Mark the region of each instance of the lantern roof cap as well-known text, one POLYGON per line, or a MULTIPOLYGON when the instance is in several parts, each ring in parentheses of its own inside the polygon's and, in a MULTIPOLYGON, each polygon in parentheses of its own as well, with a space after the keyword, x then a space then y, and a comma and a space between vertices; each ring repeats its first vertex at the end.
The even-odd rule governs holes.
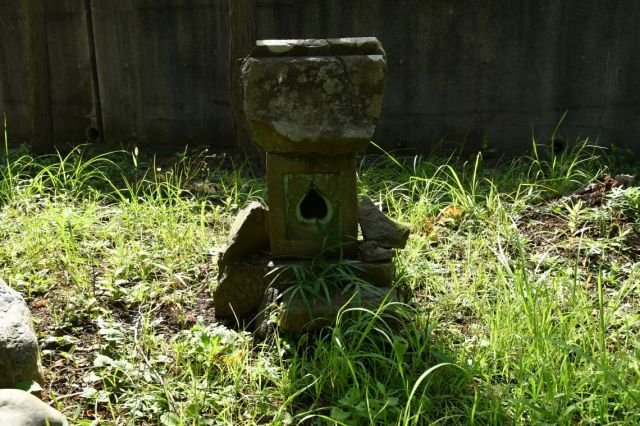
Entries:
POLYGON ((376 37, 348 37, 344 38, 314 39, 282 39, 258 40, 251 54, 252 57, 287 57, 310 56, 337 56, 360 55, 384 55, 385 53, 380 43, 376 37))

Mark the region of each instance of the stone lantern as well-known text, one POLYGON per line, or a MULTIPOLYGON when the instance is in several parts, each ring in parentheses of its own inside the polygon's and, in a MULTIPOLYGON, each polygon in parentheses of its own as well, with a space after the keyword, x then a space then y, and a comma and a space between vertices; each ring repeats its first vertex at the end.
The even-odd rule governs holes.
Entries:
MULTIPOLYGON (((408 229, 389 220, 370 199, 365 198, 358 205, 356 179, 356 154, 364 149, 370 141, 381 111, 386 63, 384 51, 375 37, 356 38, 258 41, 250 56, 242 64, 245 114, 255 141, 266 152, 268 209, 258 203, 252 203, 239 213, 231 229, 228 246, 219 259, 219 283, 214 293, 216 317, 243 318, 256 313, 278 298, 269 296, 286 290, 287 274, 272 272, 293 267, 312 267, 314 260, 320 258, 339 265, 346 260, 352 268, 353 274, 376 290, 357 298, 362 304, 377 305, 391 293, 393 248, 403 248, 409 233, 408 229), (358 242, 358 224, 365 240, 358 242)), ((299 331, 318 327, 330 321, 344 303, 352 303, 349 295, 339 291, 326 303, 316 300, 304 310, 298 300, 286 300, 285 314, 278 325, 285 331, 299 331)))
POLYGON ((313 257, 319 254, 354 256, 357 249, 356 153, 363 150, 371 139, 381 110, 384 87, 385 57, 382 47, 375 37, 309 40, 259 40, 250 57, 245 60, 242 69, 246 115, 256 143, 266 151, 269 215, 270 249, 272 257, 287 258, 313 257))

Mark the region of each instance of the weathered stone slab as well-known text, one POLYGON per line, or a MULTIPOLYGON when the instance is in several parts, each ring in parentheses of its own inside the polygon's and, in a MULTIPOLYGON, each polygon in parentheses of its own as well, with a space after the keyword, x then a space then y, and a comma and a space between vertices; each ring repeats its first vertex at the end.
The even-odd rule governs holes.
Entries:
POLYGON ((383 49, 375 39, 294 40, 263 41, 258 43, 255 55, 246 59, 242 67, 244 90, 245 112, 255 140, 266 152, 313 152, 331 155, 356 152, 364 149, 371 139, 381 110, 386 64, 383 49))
POLYGON ((360 202, 358 206, 358 219, 363 236, 366 241, 374 241, 378 246, 386 248, 404 248, 408 238, 410 230, 406 226, 396 223, 390 219, 382 212, 378 208, 370 198, 364 197, 360 202))
POLYGON ((619 174, 615 176, 615 180, 621 185, 627 188, 635 186, 636 179, 634 175, 623 174, 619 174))
MULTIPOLYGON (((288 261, 284 260, 273 261, 265 257, 256 256, 245 260, 228 264, 216 287, 213 292, 213 302, 216 318, 242 318, 256 313, 262 302, 266 290, 270 287, 282 290, 294 279, 292 266, 297 265, 304 267, 311 268, 311 260, 288 261)), ((390 287, 392 282, 394 272, 392 262, 366 262, 354 260, 348 260, 348 265, 354 271, 354 276, 377 287, 390 287)))
POLYGON ((330 43, 325 39, 277 39, 273 40, 257 40, 254 48, 251 53, 251 57, 277 57, 286 56, 290 57, 303 56, 326 56, 330 55, 331 49, 330 43))
POLYGON ((68 425, 65 417, 59 412, 31 394, 21 390, 13 389, 0 389, 0 425, 15 426, 59 426, 68 425))
POLYGON ((258 40, 255 47, 251 53, 251 57, 310 56, 335 56, 358 55, 386 55, 379 41, 374 37, 350 37, 348 38, 314 39, 288 39, 266 40, 258 40))
POLYGON ((33 380, 42 385, 44 381, 40 365, 38 343, 32 322, 32 318, 29 310, 21 295, 7 285, 4 281, 0 278, 0 388, 13 387, 17 382, 33 380))
POLYGON ((371 241, 360 241, 358 247, 358 255, 359 259, 370 262, 374 262, 391 260, 394 255, 394 250, 378 246, 377 242, 371 241))
POLYGON ((306 302, 299 295, 289 298, 285 293, 281 299, 282 307, 282 315, 278 322, 278 327, 281 331, 295 333, 316 330, 332 324, 335 320, 340 309, 345 306, 349 308, 358 307, 374 310, 378 308, 385 299, 394 302, 398 300, 395 291, 388 288, 377 288, 356 293, 352 292, 334 294, 329 300, 322 297, 306 302))
POLYGON ((224 252, 220 257, 218 263, 220 272, 222 273, 227 264, 269 250, 269 236, 267 226, 267 209, 258 202, 252 202, 239 212, 231 227, 228 239, 228 244, 224 252))

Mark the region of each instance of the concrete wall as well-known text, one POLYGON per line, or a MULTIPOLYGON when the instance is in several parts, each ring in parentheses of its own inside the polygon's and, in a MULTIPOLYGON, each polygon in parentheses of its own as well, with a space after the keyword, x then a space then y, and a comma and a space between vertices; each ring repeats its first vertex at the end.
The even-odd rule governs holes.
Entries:
MULTIPOLYGON (((256 0, 256 30, 258 38, 291 38, 375 35, 380 39, 388 55, 388 71, 383 113, 375 138, 387 148, 427 151, 435 147, 477 149, 485 141, 499 153, 514 154, 529 150, 532 132, 545 142, 566 110, 568 114, 559 134, 568 143, 580 135, 636 150, 640 144, 640 2, 632 0, 524 0, 517 2, 482 0, 471 2, 451 0, 256 0)), ((204 142, 223 149, 230 147, 231 122, 228 75, 228 0, 66 0, 47 3, 47 10, 55 137, 71 141, 83 141, 88 129, 103 122, 105 139, 112 144, 134 141, 161 149, 204 142), (96 58, 95 72, 91 74, 91 42, 86 15, 91 17, 96 58), (95 105, 98 98, 101 112, 97 118, 95 105)), ((10 129, 15 136, 28 135, 25 72, 18 0, 0 0, 0 113, 6 112, 10 129)))
MULTIPOLYGON (((114 148, 131 142, 163 151, 176 149, 185 145, 209 144, 221 149, 232 148, 228 71, 228 12, 226 0, 57 0, 46 2, 46 18, 54 136, 58 144, 77 144, 99 138, 114 148), (92 48, 95 53, 95 63, 91 59, 92 48)), ((28 139, 30 134, 26 44, 22 0, 0 0, 0 114, 6 113, 10 136, 15 143, 28 139)))
MULTIPOLYGON (((54 139, 59 140, 85 141, 88 130, 97 126, 87 27, 84 0, 57 0, 53 2, 46 2, 46 25, 51 104, 54 139)), ((16 139, 25 138, 29 136, 29 91, 27 74, 25 20, 22 6, 23 0, 0 0, 0 115, 6 114, 9 134, 16 139)))
POLYGON ((99 128, 96 106, 96 101, 93 84, 87 14, 84 0, 56 0, 56 2, 46 1, 46 18, 52 109, 52 115, 54 138, 61 141, 74 140, 79 142, 84 140, 99 128))
POLYGON ((208 143, 224 149, 231 146, 231 119, 228 76, 228 19, 227 0, 111 0, 92 2, 98 72, 105 138, 109 141, 136 141, 142 145, 179 146, 208 143))
POLYGON ((26 45, 26 37, 22 30, 24 23, 24 18, 21 13, 20 0, 0 0, 0 115, 6 115, 7 125, 11 135, 25 136, 29 130, 28 117, 28 89, 26 76, 27 70, 25 53, 26 45))

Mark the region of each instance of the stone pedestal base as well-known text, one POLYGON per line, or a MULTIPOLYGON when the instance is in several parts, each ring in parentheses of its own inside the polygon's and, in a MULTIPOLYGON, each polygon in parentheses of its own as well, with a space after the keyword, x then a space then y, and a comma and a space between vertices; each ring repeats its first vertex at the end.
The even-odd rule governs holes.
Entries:
POLYGON ((277 322, 278 329, 285 332, 296 333, 317 330, 332 324, 342 309, 357 308, 362 308, 375 311, 385 302, 397 302, 398 298, 395 291, 388 287, 372 287, 368 288, 362 288, 356 291, 334 292, 329 298, 321 297, 305 301, 299 294, 291 295, 286 292, 279 294, 267 293, 261 309, 261 314, 258 318, 258 331, 262 334, 267 334, 270 326, 270 315, 275 304, 280 306, 274 308, 280 310, 280 315, 277 322))
MULTIPOLYGON (((223 318, 243 318, 257 313, 263 301, 266 290, 272 288, 283 291, 295 280, 296 266, 309 271, 316 271, 320 268, 310 260, 272 260, 264 256, 255 256, 248 259, 227 264, 221 274, 220 282, 214 292, 213 297, 216 317, 223 318)), ((368 262, 356 260, 343 260, 341 266, 343 271, 347 270, 353 272, 353 276, 376 287, 386 288, 391 287, 393 276, 393 266, 391 261, 379 262, 368 262)), ((331 266, 330 262, 322 265, 331 266)))

